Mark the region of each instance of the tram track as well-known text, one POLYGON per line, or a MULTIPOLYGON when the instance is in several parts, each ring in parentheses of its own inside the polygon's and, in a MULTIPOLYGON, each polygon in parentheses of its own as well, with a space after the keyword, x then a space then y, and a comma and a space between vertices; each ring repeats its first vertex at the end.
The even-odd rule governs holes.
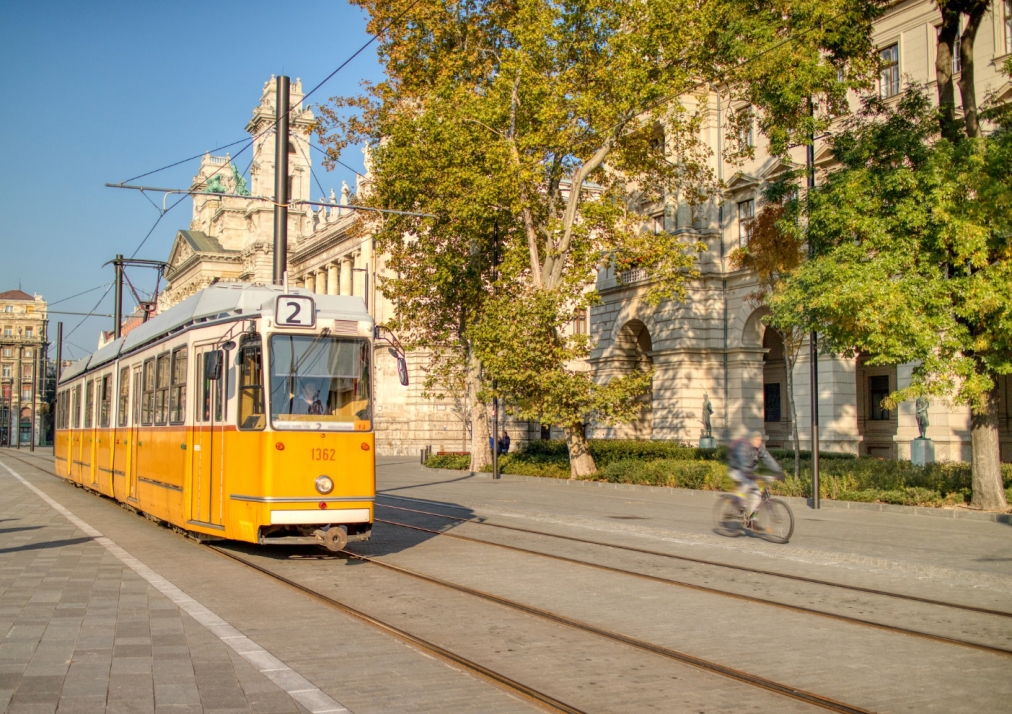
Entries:
POLYGON ((808 615, 813 615, 848 623, 946 644, 980 650, 994 654, 1012 657, 1012 650, 959 639, 862 619, 816 609, 799 606, 759 597, 726 591, 710 587, 614 567, 506 544, 497 543, 467 536, 439 531, 408 524, 376 518, 376 522, 454 539, 537 556, 565 563, 589 567, 603 571, 730 598, 779 608, 808 615))
MULTIPOLYGON (((981 607, 865 587, 740 565, 618 544, 509 525, 494 523, 474 518, 464 518, 436 512, 402 507, 381 503, 377 500, 375 505, 379 507, 441 518, 447 520, 484 526, 578 543, 631 552, 760 575, 874 595, 1012 619, 1012 612, 981 607)), ((391 498, 418 503, 420 499, 377 494, 377 498, 391 498)), ((448 504, 447 508, 459 508, 448 504)))
MULTIPOLYGON (((569 714, 589 714, 584 710, 576 707, 461 655, 329 596, 253 562, 228 549, 213 544, 204 544, 218 554, 240 563, 365 623, 444 661, 449 662, 551 711, 569 714)), ((341 551, 344 555, 358 557, 346 551, 341 551)))
MULTIPOLYGON (((874 714, 871 710, 851 705, 802 689, 683 652, 632 637, 513 600, 350 551, 344 550, 338 554, 431 584, 478 598, 529 615, 618 643, 698 669, 840 714, 874 714)), ((582 711, 448 650, 288 578, 217 545, 206 545, 217 553, 237 561, 333 606, 349 614, 437 655, 502 684, 508 688, 520 687, 517 691, 559 711, 582 711)))

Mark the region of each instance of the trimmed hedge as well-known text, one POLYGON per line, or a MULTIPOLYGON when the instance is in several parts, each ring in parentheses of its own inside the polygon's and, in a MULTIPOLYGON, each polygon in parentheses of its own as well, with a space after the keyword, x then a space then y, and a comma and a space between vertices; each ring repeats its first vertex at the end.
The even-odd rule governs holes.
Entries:
MULTIPOLYGON (((940 507, 969 503, 972 491, 971 465, 965 462, 941 462, 919 467, 908 461, 894 461, 843 454, 820 453, 820 496, 825 499, 940 507)), ((599 470, 591 480, 711 490, 728 490, 733 487, 725 465, 727 448, 699 449, 661 441, 609 440, 591 440, 589 446, 599 470)), ((499 461, 501 473, 554 478, 570 478, 570 469, 565 441, 533 441, 517 452, 501 456, 499 461)), ((788 475, 784 482, 771 482, 770 489, 779 496, 811 497, 811 455, 803 450, 800 478, 793 477, 794 456, 792 450, 771 450, 788 475)), ((428 458, 426 466, 434 468, 467 469, 469 456, 444 455, 428 458)), ((1012 504, 1012 464, 1002 464, 1002 471, 1007 500, 1012 504)))

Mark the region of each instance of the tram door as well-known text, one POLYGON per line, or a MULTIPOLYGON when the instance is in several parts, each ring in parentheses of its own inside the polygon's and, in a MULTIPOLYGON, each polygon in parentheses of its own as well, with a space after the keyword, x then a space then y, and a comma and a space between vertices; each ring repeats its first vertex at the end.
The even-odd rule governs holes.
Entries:
POLYGON ((225 351, 209 346, 196 349, 197 392, 192 439, 193 446, 192 455, 191 515, 193 521, 214 525, 222 525, 222 479, 224 455, 225 385, 227 370, 224 364, 225 351))

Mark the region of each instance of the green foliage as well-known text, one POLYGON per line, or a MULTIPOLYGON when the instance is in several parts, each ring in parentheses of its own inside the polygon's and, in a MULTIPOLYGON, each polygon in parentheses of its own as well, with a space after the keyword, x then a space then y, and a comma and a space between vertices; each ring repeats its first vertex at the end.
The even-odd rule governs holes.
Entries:
POLYGON ((728 477, 726 465, 713 461, 694 461, 667 459, 644 461, 633 459, 624 459, 610 463, 595 474, 594 479, 618 483, 640 484, 706 490, 730 490, 733 486, 732 480, 728 477))
MULTIPOLYGON (((971 464, 963 462, 939 462, 920 467, 908 461, 884 460, 839 453, 820 453, 820 495, 826 499, 939 507, 961 505, 970 501, 972 487, 971 464)), ((733 490, 733 484, 726 475, 726 448, 703 450, 660 441, 614 440, 590 440, 590 450, 602 468, 590 478, 612 482, 711 490, 733 490)), ((530 442, 519 452, 500 456, 501 473, 567 479, 570 475, 565 441, 560 440, 530 442)), ((811 471, 810 452, 802 451, 801 477, 788 476, 784 482, 770 482, 770 490, 779 496, 811 497, 811 471)), ((427 467, 467 469, 467 456, 433 456, 426 463, 427 467)), ((772 454, 785 469, 793 465, 793 450, 771 450, 772 454)), ((1007 496, 1012 496, 1012 464, 1002 464, 1002 476, 1007 496)))
POLYGON ((452 469, 457 470, 464 470, 468 468, 470 463, 470 456, 466 454, 448 454, 438 455, 429 456, 424 465, 428 468, 452 469))
POLYGON ((983 413, 997 375, 1012 373, 1012 181, 1012 132, 1002 128, 989 137, 952 143, 937 137, 937 115, 923 92, 915 87, 905 94, 896 107, 870 99, 861 115, 832 140, 834 155, 843 168, 830 174, 824 185, 810 193, 808 211, 810 237, 817 249, 816 258, 803 264, 769 300, 776 321, 819 331, 826 349, 847 355, 867 354, 872 364, 916 363, 911 387, 891 395, 890 405, 925 394, 948 396, 983 413))

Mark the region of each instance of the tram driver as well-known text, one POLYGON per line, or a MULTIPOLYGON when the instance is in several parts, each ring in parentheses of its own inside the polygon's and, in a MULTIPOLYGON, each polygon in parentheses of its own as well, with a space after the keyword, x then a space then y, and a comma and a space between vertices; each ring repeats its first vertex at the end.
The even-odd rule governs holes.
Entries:
POLYGON ((323 415, 327 413, 325 407, 319 398, 320 391, 320 387, 316 380, 306 379, 302 381, 301 393, 293 399, 291 413, 297 415, 323 415))

